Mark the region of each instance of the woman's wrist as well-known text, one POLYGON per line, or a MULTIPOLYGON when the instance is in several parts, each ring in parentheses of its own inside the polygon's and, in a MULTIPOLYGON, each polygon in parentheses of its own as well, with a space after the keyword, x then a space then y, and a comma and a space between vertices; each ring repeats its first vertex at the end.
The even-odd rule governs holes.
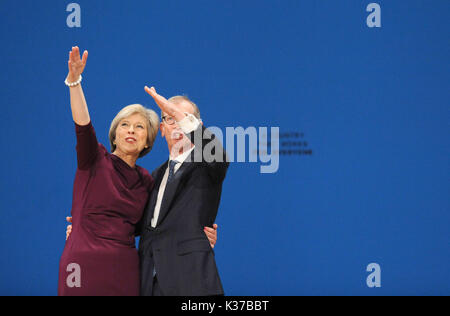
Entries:
POLYGON ((70 87, 74 87, 79 85, 81 83, 82 79, 81 73, 78 77, 74 78, 74 76, 69 74, 66 79, 65 82, 66 85, 70 87))

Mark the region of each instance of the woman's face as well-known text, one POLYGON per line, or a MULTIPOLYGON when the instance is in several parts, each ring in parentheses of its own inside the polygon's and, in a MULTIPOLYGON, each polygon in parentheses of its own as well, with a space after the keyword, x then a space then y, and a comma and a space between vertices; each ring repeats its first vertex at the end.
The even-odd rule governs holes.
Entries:
POLYGON ((116 146, 116 150, 124 154, 129 155, 139 155, 144 148, 149 145, 147 143, 147 138, 148 134, 146 120, 141 114, 137 113, 121 120, 118 125, 116 131, 116 137, 115 142, 116 146))

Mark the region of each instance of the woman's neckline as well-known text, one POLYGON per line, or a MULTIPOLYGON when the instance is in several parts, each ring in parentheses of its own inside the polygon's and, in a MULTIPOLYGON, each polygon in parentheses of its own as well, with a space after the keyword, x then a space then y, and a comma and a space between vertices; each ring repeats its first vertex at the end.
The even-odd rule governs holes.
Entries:
POLYGON ((124 160, 119 156, 113 153, 111 153, 112 156, 116 158, 122 163, 126 165, 129 169, 136 170, 138 169, 138 165, 136 163, 133 167, 131 166, 124 160))

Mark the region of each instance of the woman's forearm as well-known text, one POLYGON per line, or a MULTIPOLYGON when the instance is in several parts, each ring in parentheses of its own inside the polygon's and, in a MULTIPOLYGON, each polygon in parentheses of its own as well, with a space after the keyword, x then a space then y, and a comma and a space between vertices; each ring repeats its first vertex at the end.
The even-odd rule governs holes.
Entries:
POLYGON ((72 115, 74 122, 79 125, 84 126, 90 124, 90 118, 88 109, 87 105, 81 84, 74 87, 70 87, 70 99, 72 115))
POLYGON ((74 86, 69 87, 70 91, 70 98, 72 114, 73 119, 75 123, 81 126, 89 125, 90 121, 90 118, 87 105, 83 91, 80 83, 81 79, 81 75, 85 68, 88 56, 88 52, 86 50, 83 54, 82 58, 80 58, 80 52, 78 46, 74 46, 69 53, 68 69, 69 71, 66 84, 77 84, 74 86))

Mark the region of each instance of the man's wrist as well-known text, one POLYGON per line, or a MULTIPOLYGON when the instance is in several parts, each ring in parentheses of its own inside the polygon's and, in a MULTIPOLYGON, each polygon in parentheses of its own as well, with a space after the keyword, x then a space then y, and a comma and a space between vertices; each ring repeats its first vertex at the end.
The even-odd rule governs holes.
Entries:
POLYGON ((183 114, 185 115, 184 118, 182 120, 178 121, 177 122, 178 125, 185 134, 189 134, 197 129, 200 124, 200 122, 193 114, 185 113, 183 114))

